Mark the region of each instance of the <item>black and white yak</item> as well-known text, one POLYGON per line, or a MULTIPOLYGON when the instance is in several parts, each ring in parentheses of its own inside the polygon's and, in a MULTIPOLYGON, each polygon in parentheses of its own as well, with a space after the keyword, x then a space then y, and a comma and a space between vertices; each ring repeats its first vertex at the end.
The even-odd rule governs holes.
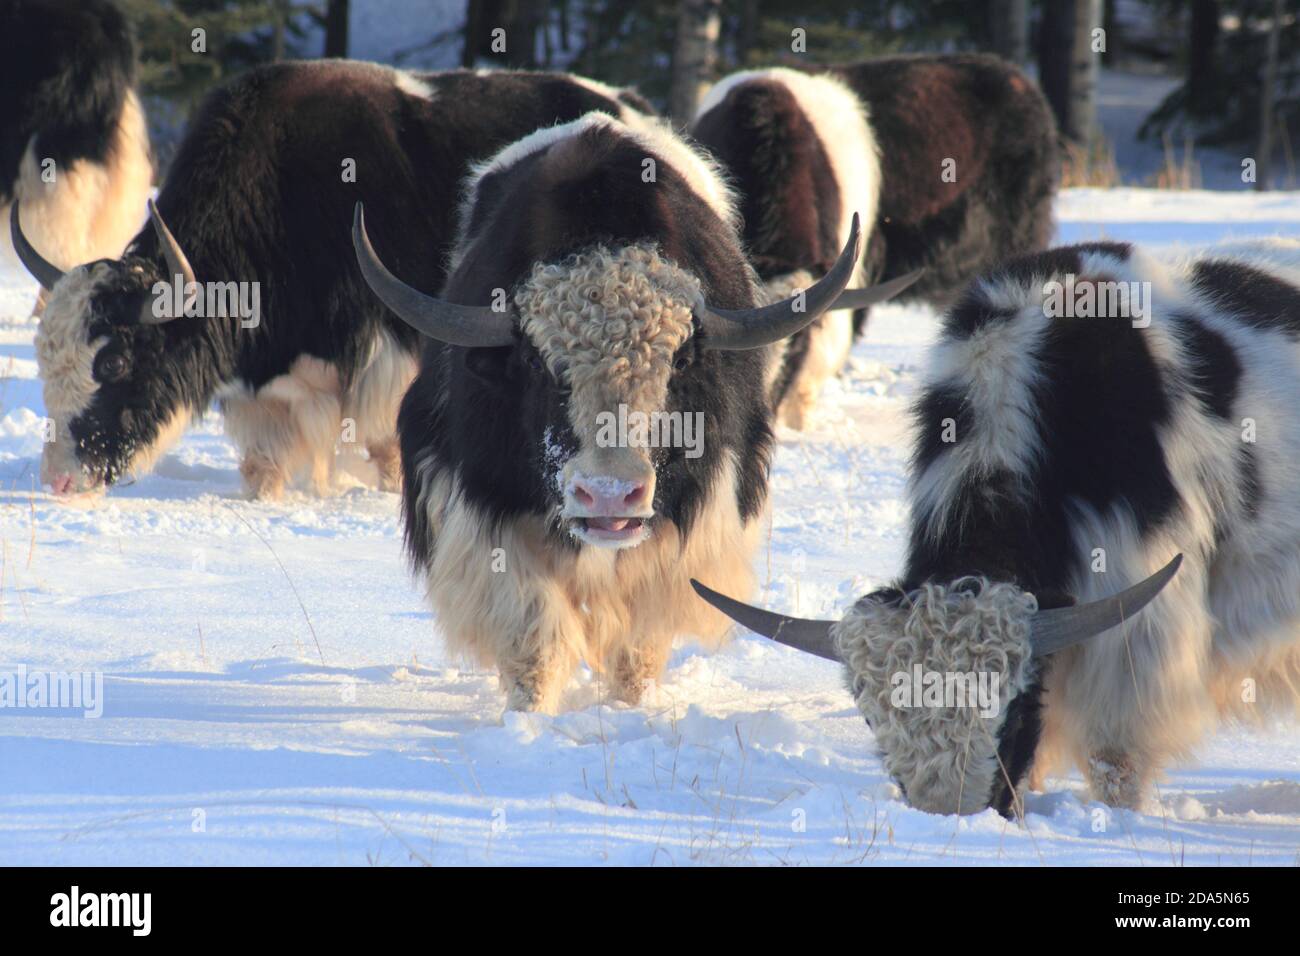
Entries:
POLYGON ((460 237, 441 299, 422 295, 390 276, 365 238, 365 224, 387 228, 368 206, 355 234, 362 270, 381 299, 430 338, 419 374, 403 401, 399 419, 406 545, 451 647, 498 668, 509 708, 554 710, 573 667, 582 658, 604 675, 613 696, 634 703, 664 666, 675 635, 692 635, 709 643, 727 630, 726 618, 692 598, 690 576, 707 574, 739 592, 748 592, 767 490, 771 413, 762 385, 767 346, 809 323, 835 300, 849 280, 859 239, 854 228, 835 266, 800 297, 756 308, 760 286, 742 251, 733 201, 711 163, 664 127, 594 115, 523 138, 477 168, 468 184, 460 237))
MULTIPOLYGON (((858 280, 893 281, 905 286, 909 276, 920 276, 902 296, 942 304, 974 275, 1010 257, 1044 248, 1052 232, 1052 207, 1059 171, 1056 131, 1050 109, 1034 83, 1015 67, 992 55, 898 55, 812 73, 778 68, 739 72, 722 80, 706 96, 692 125, 692 135, 725 164, 739 192, 747 251, 773 296, 782 296, 823 274, 841 247, 851 214, 860 211, 869 227, 858 280)), ((789 342, 772 367, 771 392, 786 424, 801 428, 825 381, 839 372, 868 312, 833 312, 789 342)))
POLYGON ((30 271, 52 292, 35 342, 48 414, 55 423, 55 440, 46 444, 41 479, 58 494, 103 489, 124 475, 144 471, 214 399, 219 400, 250 493, 275 498, 294 477, 308 477, 319 492, 330 484, 337 442, 367 451, 382 489, 397 488, 396 408, 417 367, 418 336, 370 295, 357 269, 349 235, 352 207, 364 199, 380 224, 374 240, 398 273, 418 289, 438 290, 455 232, 459 183, 471 164, 530 131, 597 110, 636 115, 643 102, 634 94, 562 74, 460 72, 413 74, 361 62, 331 60, 272 65, 245 74, 209 95, 193 121, 157 199, 153 218, 120 259, 100 259, 64 272, 46 260, 38 242, 27 243, 12 219, 14 241, 30 271), (176 274, 186 279, 183 298, 166 285, 176 274))
POLYGON ((119 256, 142 222, 153 173, 145 118, 136 93, 136 50, 133 34, 122 12, 108 0, 8 0, 0 6, 0 192, 0 214, 7 223, 13 201, 21 201, 24 231, 51 262, 63 270, 94 260, 119 256))
POLYGON ((705 589, 700 593, 754 629, 844 664, 848 686, 874 733, 886 766, 914 806, 939 813, 1019 810, 1015 792, 1032 771, 1035 786, 1062 756, 1078 764, 1096 800, 1140 809, 1162 767, 1189 754, 1217 718, 1294 711, 1300 700, 1300 323, 1300 241, 1274 240, 1219 247, 1183 261, 1164 264, 1125 244, 1098 244, 1061 248, 1020 259, 975 281, 947 316, 915 414, 916 437, 910 485, 911 521, 906 567, 899 582, 865 596, 838 622, 802 622, 746 607, 705 589), (992 676, 1001 688, 999 705, 984 716, 955 697, 931 707, 910 706, 892 693, 918 667, 923 674, 992 676))

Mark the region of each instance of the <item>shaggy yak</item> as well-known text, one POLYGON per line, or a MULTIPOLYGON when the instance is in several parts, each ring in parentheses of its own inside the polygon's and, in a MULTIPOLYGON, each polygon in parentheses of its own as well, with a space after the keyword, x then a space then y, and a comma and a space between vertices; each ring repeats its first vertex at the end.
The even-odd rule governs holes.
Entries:
POLYGON ((899 582, 863 597, 837 623, 800 621, 749 608, 700 586, 704 598, 762 634, 843 663, 847 684, 875 736, 886 766, 913 805, 937 813, 972 813, 990 806, 1009 813, 1032 766, 1036 786, 1060 756, 1078 764, 1096 800, 1139 809, 1161 767, 1187 757, 1217 717, 1293 711, 1300 700, 1300 340, 1300 241, 1275 240, 1222 246, 1170 265, 1121 243, 1060 248, 1014 261, 973 283, 947 316, 915 414, 917 432, 910 485, 911 521, 906 567, 899 582), (1000 705, 985 714, 964 705, 960 695, 924 707, 894 694, 916 669, 925 674, 992 677, 1000 689, 1000 705))
POLYGON ((241 458, 240 472, 251 495, 275 499, 290 481, 308 477, 318 493, 332 484, 336 442, 367 452, 380 488, 395 489, 399 478, 395 429, 398 402, 417 369, 418 335, 369 294, 358 272, 347 231, 353 204, 362 199, 382 217, 375 241, 401 276, 420 288, 437 290, 456 227, 458 184, 470 165, 529 131, 593 111, 639 115, 640 97, 567 74, 461 72, 414 74, 351 60, 275 64, 243 74, 210 95, 192 122, 145 226, 123 256, 60 268, 37 238, 24 235, 14 203, 10 234, 25 265, 50 293, 35 345, 55 439, 45 445, 40 477, 59 495, 104 489, 125 475, 147 471, 192 419, 218 400, 241 458))
POLYGON ((762 385, 767 348, 830 308, 847 283, 856 257, 858 230, 853 228, 835 266, 800 296, 756 308, 759 284, 742 251, 732 200, 711 164, 663 126, 594 114, 517 141, 475 170, 468 184, 461 233, 441 298, 427 297, 392 277, 370 246, 364 222, 383 227, 367 208, 354 233, 363 273, 382 300, 431 340, 399 415, 407 547, 451 646, 498 668, 510 709, 554 709, 579 658, 603 673, 614 696, 633 703, 661 672, 676 634, 714 640, 727 629, 726 618, 693 599, 688 578, 707 573, 741 593, 748 590, 767 489, 771 410, 762 385))
MULTIPOLYGON (((1014 255, 1043 249, 1052 232, 1052 207, 1059 170, 1056 130, 1050 109, 1036 86, 1019 69, 992 55, 900 55, 809 73, 780 68, 741 72, 725 78, 703 99, 691 133, 724 164, 739 190, 746 248, 770 295, 779 298, 823 275, 842 245, 852 213, 862 214, 868 233, 857 280, 892 281, 909 296, 941 304, 978 273, 1014 255)), ((856 332, 864 328, 867 310, 830 313, 788 342, 771 372, 770 392, 786 424, 801 428, 825 381, 841 370, 856 332)))

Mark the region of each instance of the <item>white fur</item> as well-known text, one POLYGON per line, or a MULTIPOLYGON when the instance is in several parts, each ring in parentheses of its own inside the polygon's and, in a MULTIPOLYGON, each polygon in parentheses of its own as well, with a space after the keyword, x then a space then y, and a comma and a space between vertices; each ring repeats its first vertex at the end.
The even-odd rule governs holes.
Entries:
MULTIPOLYGON (((845 84, 832 76, 807 74, 785 68, 742 71, 726 77, 711 89, 697 111, 697 120, 724 102, 728 94, 742 84, 753 82, 779 83, 789 91, 812 126, 831 167, 840 195, 840 219, 836 231, 841 245, 848 241, 854 212, 858 213, 865 247, 876 222, 882 178, 879 147, 870 124, 867 107, 845 84)), ((780 410, 781 420, 791 428, 802 429, 826 382, 841 372, 852 345, 852 312, 840 311, 827 314, 809 330, 809 350, 780 410)), ((802 271, 772 279, 767 283, 768 301, 777 301, 818 278, 802 271)), ((849 287, 857 287, 865 281, 860 261, 850 279, 849 287)))
POLYGON ((692 575, 732 594, 747 594, 753 587, 752 559, 762 524, 761 518, 743 522, 736 505, 737 470, 734 461, 726 462, 686 542, 669 523, 641 545, 620 552, 583 547, 578 553, 556 548, 546 535, 547 518, 527 515, 496 525, 465 500, 449 471, 426 459, 416 468, 421 486, 417 506, 427 511, 435 537, 427 578, 427 593, 451 649, 498 668, 509 708, 556 711, 569 676, 578 661, 585 660, 609 681, 611 697, 637 702, 647 682, 661 675, 675 635, 689 635, 713 647, 722 639, 731 622, 693 594, 688 581, 692 575))
POLYGON ((590 112, 576 120, 540 129, 510 144, 488 159, 473 166, 466 179, 459 219, 463 229, 469 219, 468 212, 476 199, 478 184, 485 176, 508 168, 528 157, 566 139, 580 135, 588 130, 602 128, 634 141, 649 153, 653 153, 683 177, 690 187, 725 223, 734 228, 738 223, 736 204, 716 163, 701 151, 690 146, 661 121, 627 110, 625 122, 601 112, 590 112))
MULTIPOLYGON (((1140 806, 1157 772, 1172 759, 1186 758, 1217 716, 1293 712, 1300 703, 1300 420, 1300 344, 1282 332, 1253 328, 1226 313, 1189 282, 1194 258, 1162 262, 1136 250, 1127 262, 1105 254, 1086 255, 1082 273, 1094 278, 1151 283, 1152 323, 1142 333, 1173 400, 1171 420, 1158 436, 1181 506, 1157 531, 1139 536, 1134 515, 1123 505, 1101 515, 1077 502, 1070 503, 1073 544, 1084 569, 1070 587, 1081 602, 1113 594, 1158 570, 1177 552, 1186 557, 1174 581, 1142 614, 1124 626, 1056 655, 1046 685, 1042 764, 1069 755, 1085 770, 1096 797, 1121 806, 1140 806), (1208 414, 1190 390, 1192 371, 1177 326, 1168 316, 1189 311, 1231 345, 1242 367, 1232 422, 1208 414), (1254 454, 1263 496, 1256 519, 1246 516, 1237 463, 1244 447, 1254 454), (1239 417, 1256 420, 1257 443, 1245 446, 1239 417), (1092 573, 1090 557, 1097 548, 1105 549, 1106 572, 1092 573), (1254 704, 1242 701, 1248 678, 1259 694, 1254 704)), ((1042 281, 979 287, 991 303, 1015 310, 1011 318, 988 326, 969 339, 945 338, 935 347, 929 381, 956 385, 971 403, 979 434, 965 438, 913 479, 912 504, 927 533, 939 539, 953 531, 950 508, 959 484, 997 467, 1027 476, 1042 450, 1030 389, 1042 373, 1035 351, 1050 319, 1044 318, 1042 281)), ((1238 259, 1300 286, 1300 242, 1282 240, 1210 248, 1197 259, 1238 259)))
POLYGON ((218 395, 225 417, 225 428, 242 456, 241 471, 252 496, 277 499, 286 485, 306 478, 316 494, 327 494, 333 483, 336 445, 343 439, 345 421, 350 422, 356 447, 366 449, 378 472, 377 483, 381 490, 395 491, 399 484, 395 435, 397 408, 416 371, 415 358, 403 349, 385 332, 381 332, 349 388, 344 389, 337 368, 310 356, 299 357, 287 373, 273 379, 255 391, 240 382, 223 387, 218 395))
POLYGON ((870 124, 867 106, 840 80, 827 75, 805 74, 785 67, 733 73, 711 88, 696 113, 699 118, 721 103, 734 88, 746 82, 763 81, 779 83, 789 90, 812 125, 830 164, 840 191, 842 213, 839 228, 840 244, 847 242, 853 213, 859 213, 864 237, 870 234, 876 219, 881 181, 880 151, 870 124))
POLYGON ((395 70, 394 75, 394 81, 399 90, 410 96, 430 101, 434 98, 434 90, 425 82, 410 72, 403 70, 395 70))
MULTIPOLYGON (((66 271, 98 259, 118 257, 141 226, 152 179, 152 168, 145 117, 135 93, 128 91, 103 164, 80 160, 65 168, 55 168, 53 183, 42 181, 42 158, 35 155, 35 137, 22 157, 14 195, 20 203, 21 225, 28 242, 49 262, 66 271)), ((8 229, 9 206, 0 207, 5 224, 3 246, 12 255, 8 229)))

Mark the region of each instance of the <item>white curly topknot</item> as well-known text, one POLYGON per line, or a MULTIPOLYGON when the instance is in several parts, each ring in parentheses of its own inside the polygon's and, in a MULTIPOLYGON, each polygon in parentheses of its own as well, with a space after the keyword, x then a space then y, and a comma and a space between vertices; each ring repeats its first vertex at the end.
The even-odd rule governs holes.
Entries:
POLYGON ((887 770, 905 789, 909 804, 936 813, 971 813, 986 809, 995 779, 1004 772, 998 765, 997 742, 1010 702, 1034 681, 1034 668, 1030 642, 1030 619, 1037 609, 1036 597, 1012 585, 968 577, 947 585, 927 583, 895 605, 868 598, 861 599, 831 630, 845 667, 849 688, 876 738, 887 770), (999 692, 995 717, 982 716, 979 709, 962 706, 895 706, 891 698, 897 675, 911 675, 918 666, 926 673, 996 675, 999 692))
POLYGON ((572 387, 571 418, 580 435, 594 426, 596 414, 625 403, 632 410, 649 411, 663 408, 674 354, 693 332, 693 307, 701 295, 699 281, 662 255, 654 245, 638 244, 612 250, 600 245, 553 264, 537 264, 515 295, 523 329, 542 354, 554 376, 572 387))

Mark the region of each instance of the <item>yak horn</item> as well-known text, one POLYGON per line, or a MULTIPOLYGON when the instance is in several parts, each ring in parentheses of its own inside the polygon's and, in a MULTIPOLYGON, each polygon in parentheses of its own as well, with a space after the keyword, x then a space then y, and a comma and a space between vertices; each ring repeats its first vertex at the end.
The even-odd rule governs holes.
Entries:
POLYGON ((53 287, 64 275, 62 271, 42 257, 29 243, 23 233, 20 225, 19 202, 16 198, 11 207, 10 223, 11 239, 17 255, 23 265, 45 290, 50 291, 53 287))
POLYGON ((159 241, 159 245, 168 267, 167 284, 178 282, 182 285, 183 303, 181 313, 175 315, 168 313, 161 316, 156 315, 148 301, 141 311, 139 320, 142 325, 159 325, 188 315, 199 295, 195 273, 179 244, 163 219, 154 200, 150 198, 147 203, 149 217, 159 241), (195 287, 193 292, 187 291, 191 286, 195 287))
MULTIPOLYGON (((1157 596, 1175 575, 1183 560, 1180 553, 1162 569, 1138 584, 1114 596, 1083 605, 1039 611, 1032 617, 1030 639, 1033 656, 1043 657, 1103 633, 1133 617, 1157 596)), ((786 645, 829 660, 840 661, 829 630, 835 622, 794 618, 753 607, 716 592, 691 578, 691 583, 698 595, 714 607, 748 629, 786 645)))
POLYGON ((1107 631, 1134 616, 1161 592, 1174 576, 1182 563, 1183 555, 1179 553, 1164 567, 1143 581, 1116 595, 1083 605, 1051 609, 1037 612, 1031 623, 1031 641, 1034 656, 1040 657, 1048 655, 1107 631))
POLYGON ((753 631, 783 644, 832 661, 840 661, 829 631, 834 622, 793 618, 756 608, 714 591, 692 578, 690 583, 698 595, 724 614, 753 631))
POLYGON ((361 273, 369 287, 387 307, 406 323, 427 337, 458 347, 498 347, 512 344, 515 340, 514 324, 509 316, 486 306, 469 306, 450 303, 420 292, 401 281, 388 270, 377 256, 366 231, 362 202, 356 202, 352 238, 361 273))
POLYGON ((188 260, 174 236, 163 220, 154 200, 150 199, 147 204, 150 218, 158 237, 169 271, 169 280, 173 280, 179 275, 186 284, 197 283, 194 271, 188 260))
POLYGON ((926 271, 922 268, 879 284, 861 289, 845 289, 831 307, 830 311, 863 309, 890 300, 914 284, 926 271))
POLYGON ((799 331, 830 309, 843 292, 859 259, 860 245, 860 218, 854 213, 850 235, 836 262, 829 272, 801 294, 767 306, 740 310, 712 309, 706 304, 696 310, 695 314, 703 332, 701 347, 724 350, 748 350, 772 344, 799 331))

